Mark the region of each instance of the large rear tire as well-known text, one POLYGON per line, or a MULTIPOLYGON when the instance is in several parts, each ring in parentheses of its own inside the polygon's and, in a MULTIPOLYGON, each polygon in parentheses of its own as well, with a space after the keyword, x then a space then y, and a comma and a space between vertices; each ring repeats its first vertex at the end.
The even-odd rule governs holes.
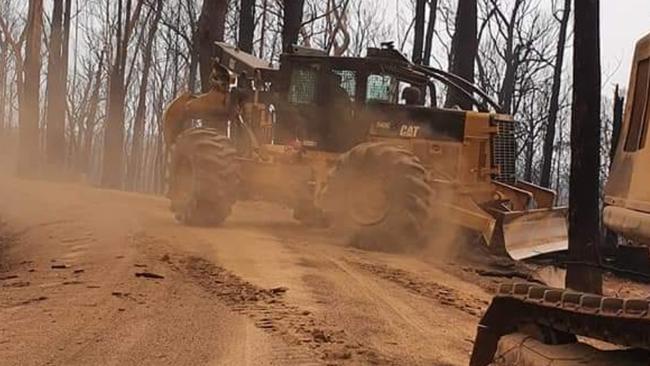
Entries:
POLYGON ((171 151, 169 191, 168 195, 171 201, 171 209, 177 220, 186 225, 199 226, 215 226, 223 223, 229 215, 238 195, 239 175, 239 165, 236 159, 236 151, 232 146, 228 138, 219 134, 219 130, 208 128, 195 128, 186 131, 179 135, 171 151))
POLYGON ((430 201, 432 192, 427 182, 427 173, 417 157, 408 150, 386 143, 374 142, 359 145, 340 157, 335 167, 330 174, 328 184, 324 191, 322 203, 327 216, 334 229, 346 235, 353 245, 365 249, 398 252, 421 246, 426 242, 426 228, 429 218, 430 201))

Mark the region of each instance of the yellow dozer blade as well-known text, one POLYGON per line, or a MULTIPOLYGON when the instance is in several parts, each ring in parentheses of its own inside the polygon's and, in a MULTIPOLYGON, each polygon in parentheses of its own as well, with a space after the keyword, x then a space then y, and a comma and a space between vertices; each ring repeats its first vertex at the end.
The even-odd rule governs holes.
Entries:
POLYGON ((434 201, 432 205, 432 217, 437 220, 463 227, 480 234, 492 253, 503 256, 510 257, 515 260, 522 260, 549 253, 564 251, 568 249, 568 240, 567 207, 560 207, 544 208, 521 211, 513 211, 496 208, 484 208, 475 203, 470 196, 456 196, 453 203, 434 201))
POLYGON ((521 260, 549 253, 564 251, 568 249, 567 207, 539 209, 515 212, 492 211, 497 221, 490 245, 495 251, 500 252, 500 247, 511 257, 516 260, 521 260))

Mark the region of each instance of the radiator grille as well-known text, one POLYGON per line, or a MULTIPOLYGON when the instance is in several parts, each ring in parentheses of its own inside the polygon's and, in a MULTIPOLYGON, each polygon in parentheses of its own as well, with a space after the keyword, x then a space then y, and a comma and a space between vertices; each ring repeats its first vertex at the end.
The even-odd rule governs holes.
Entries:
POLYGON ((496 120, 495 123, 498 129, 498 133, 492 137, 492 164, 498 169, 498 173, 493 178, 498 181, 509 184, 514 184, 516 181, 516 151, 515 122, 511 121, 500 121, 496 120))

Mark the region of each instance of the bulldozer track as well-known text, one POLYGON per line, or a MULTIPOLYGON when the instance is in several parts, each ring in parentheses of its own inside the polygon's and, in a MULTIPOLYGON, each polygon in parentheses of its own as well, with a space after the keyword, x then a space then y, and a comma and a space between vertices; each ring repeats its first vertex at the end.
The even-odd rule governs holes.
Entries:
POLYGON ((650 302, 645 299, 622 299, 582 293, 569 290, 557 289, 528 284, 505 284, 500 287, 495 301, 508 301, 529 304, 526 317, 539 324, 543 324, 556 330, 596 339, 629 347, 650 349, 650 302))

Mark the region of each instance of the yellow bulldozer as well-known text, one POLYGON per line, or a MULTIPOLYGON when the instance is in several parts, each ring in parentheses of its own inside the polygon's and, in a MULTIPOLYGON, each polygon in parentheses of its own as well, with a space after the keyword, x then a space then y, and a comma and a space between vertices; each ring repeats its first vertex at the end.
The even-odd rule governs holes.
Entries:
POLYGON ((515 173, 515 122, 486 93, 459 77, 436 69, 413 64, 388 43, 379 48, 369 48, 365 57, 332 57, 319 50, 297 47, 281 56, 279 68, 224 43, 216 43, 211 91, 198 95, 182 94, 167 107, 164 117, 164 136, 170 152, 168 196, 177 221, 191 225, 217 225, 226 220, 235 201, 249 199, 277 202, 292 208, 296 219, 307 224, 329 225, 349 237, 351 242, 364 248, 394 251, 423 244, 430 236, 450 227, 476 234, 494 253, 520 259, 567 248, 566 208, 555 207, 555 192, 517 179, 515 173), (429 91, 441 86, 457 89, 473 107, 469 110, 439 108, 429 91))
POLYGON ((650 272, 650 256, 647 248, 650 243, 650 174, 650 152, 646 147, 646 143, 650 118, 650 35, 639 42, 636 49, 635 62, 630 82, 624 121, 621 131, 622 138, 616 150, 608 183, 605 190, 603 220, 606 226, 623 237, 624 242, 618 246, 620 262, 627 267, 640 272, 650 272))
MULTIPOLYGON (((593 295, 529 284, 504 284, 500 289, 480 323, 470 366, 505 365, 545 365, 644 366, 650 364, 650 298, 636 299, 624 299, 593 295)), ((633 266, 649 262, 650 231, 650 150, 646 145, 650 120, 650 34, 638 42, 635 53, 621 132, 605 194, 604 226, 626 239, 617 250, 635 253, 633 266)))

